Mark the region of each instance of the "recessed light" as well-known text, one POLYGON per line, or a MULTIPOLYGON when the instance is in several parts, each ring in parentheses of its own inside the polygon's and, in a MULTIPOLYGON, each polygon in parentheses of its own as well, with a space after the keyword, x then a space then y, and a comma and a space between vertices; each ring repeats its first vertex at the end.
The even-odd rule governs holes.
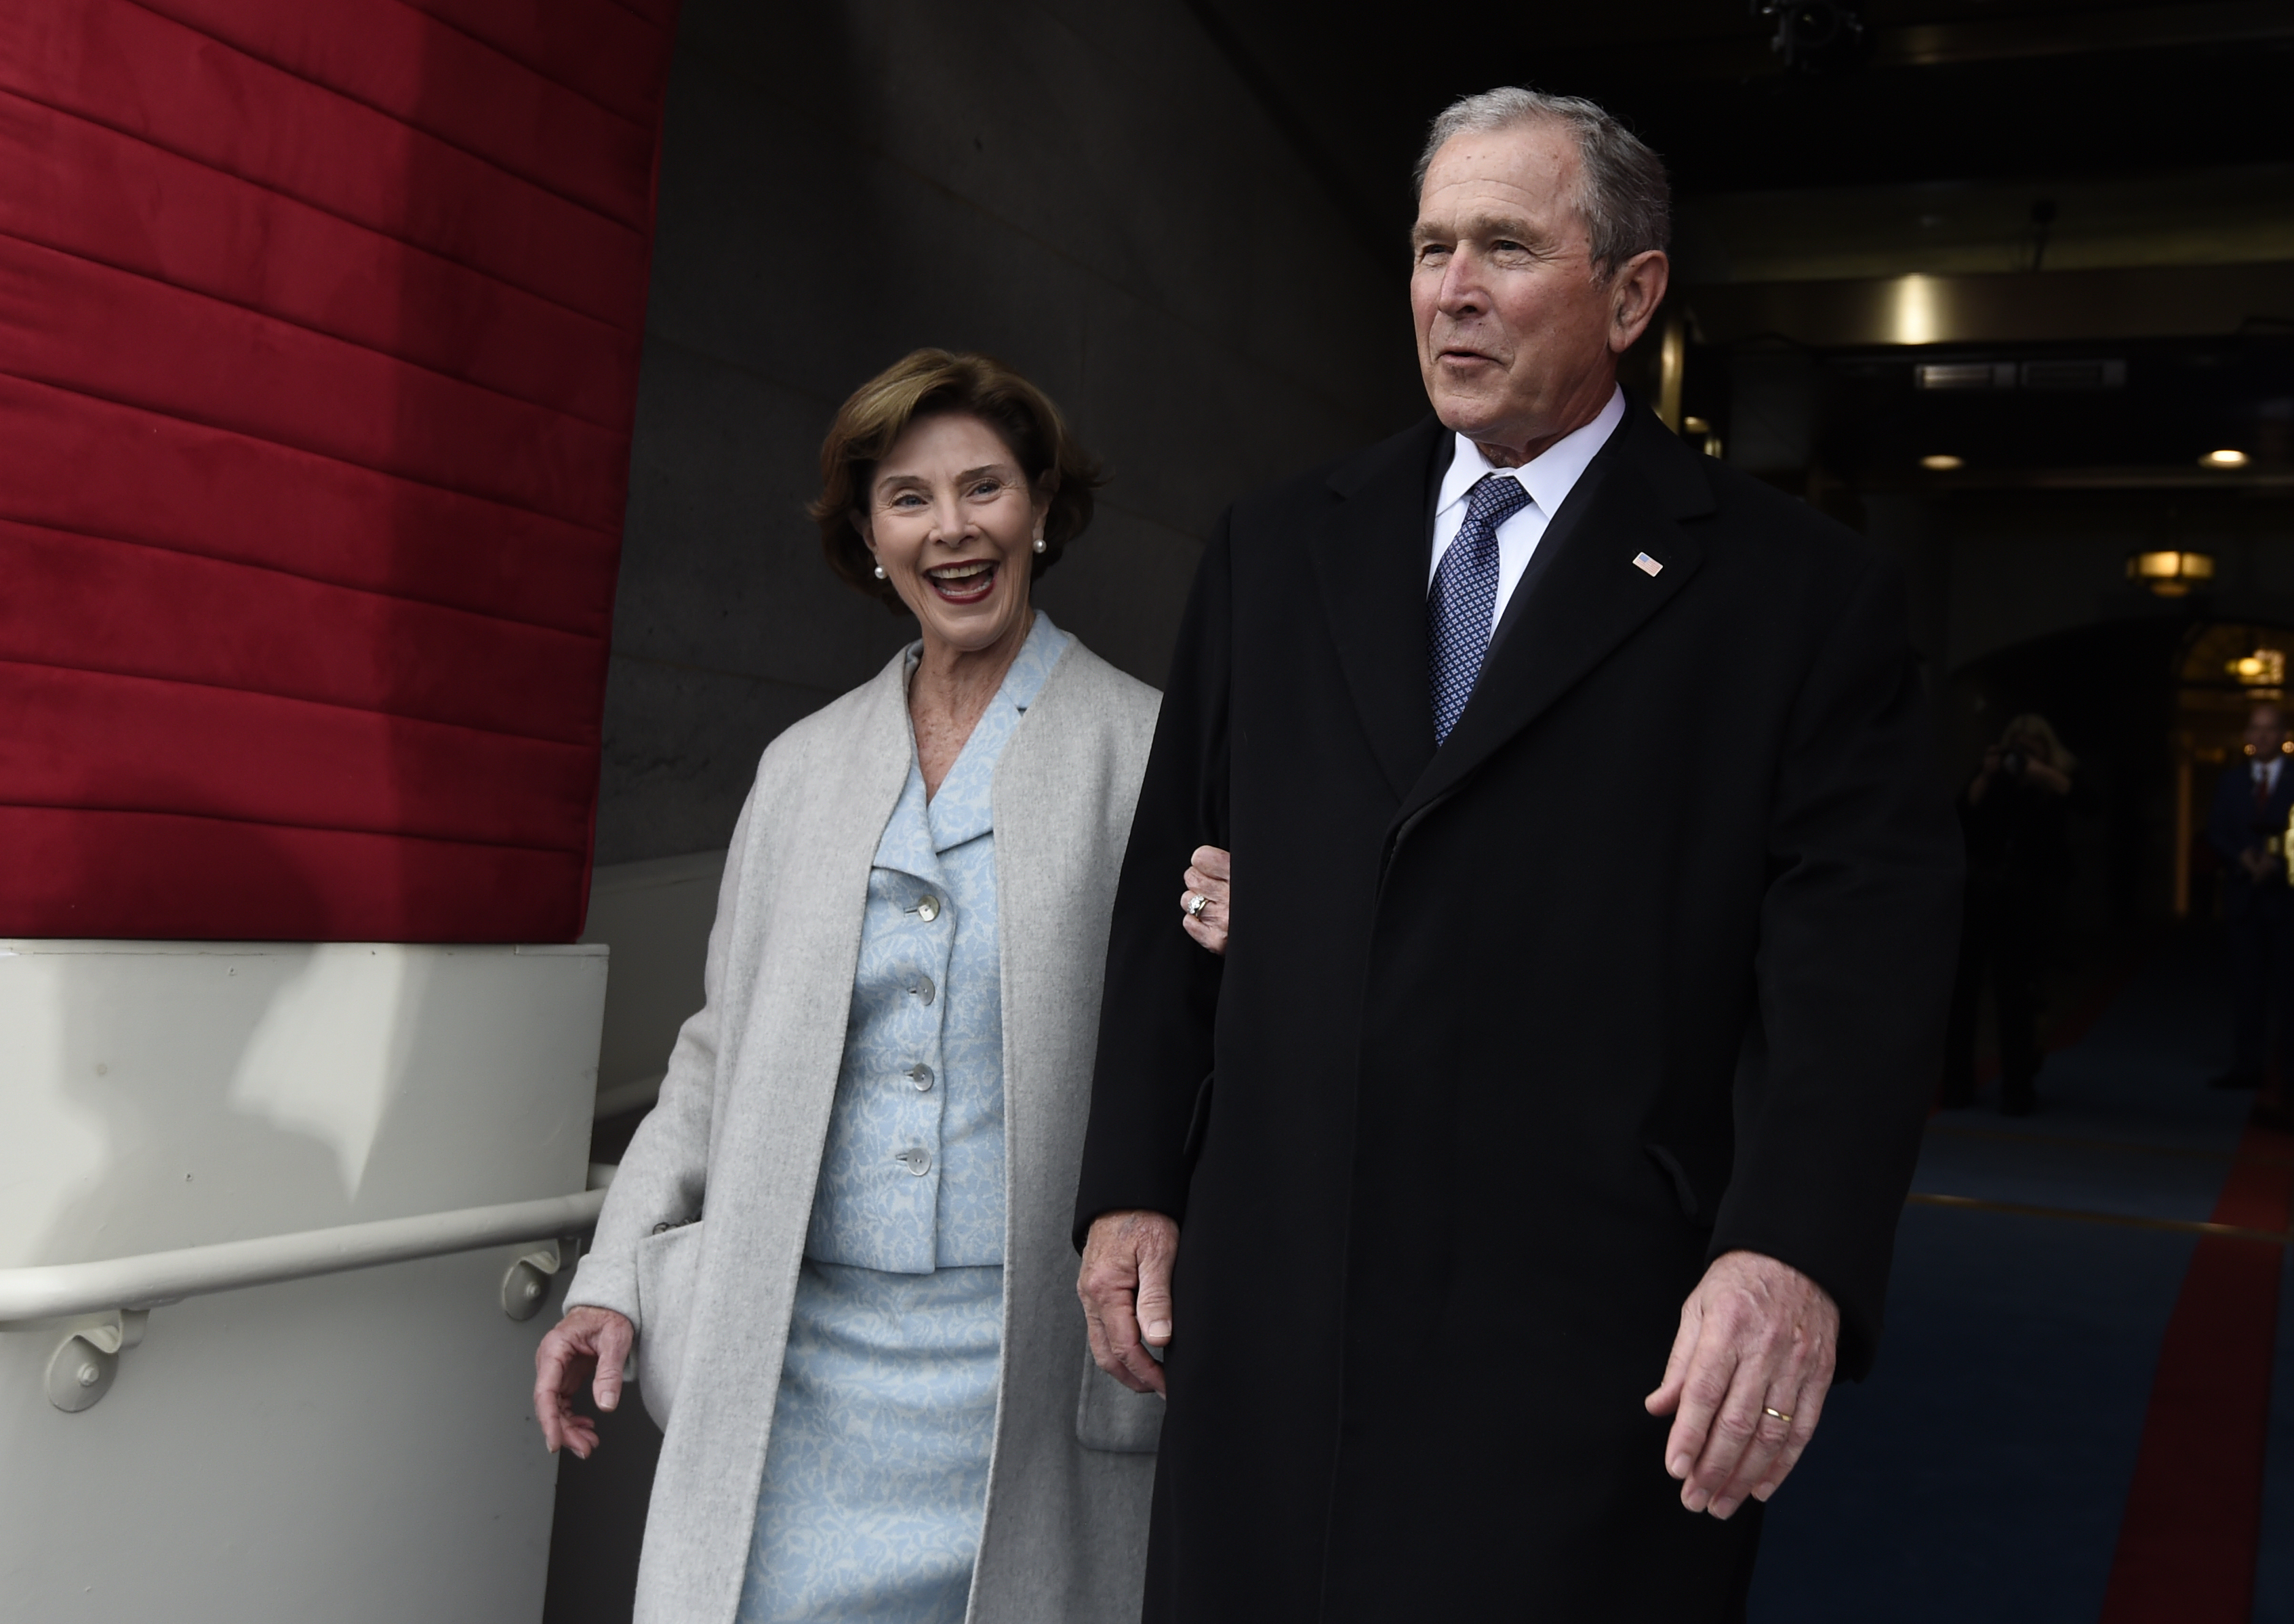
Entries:
POLYGON ((1959 469, 1965 466, 1964 459, 1956 455, 1943 453, 1926 455, 1920 459, 1920 467, 1932 471, 1943 472, 1959 469))
POLYGON ((2203 465, 2213 467, 2223 468, 2242 467, 2249 463, 2249 455, 2242 451, 2233 449, 2222 449, 2208 452, 2200 459, 2203 465))

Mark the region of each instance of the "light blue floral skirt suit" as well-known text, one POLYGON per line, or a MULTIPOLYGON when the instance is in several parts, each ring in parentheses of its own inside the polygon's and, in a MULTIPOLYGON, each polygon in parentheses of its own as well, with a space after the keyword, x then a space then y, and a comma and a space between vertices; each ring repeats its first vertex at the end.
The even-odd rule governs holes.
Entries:
POLYGON ((1154 693, 1100 662, 1042 614, 938 792, 927 799, 905 707, 914 646, 874 680, 774 742, 736 832, 711 946, 706 1005, 681 1035, 661 1100, 626 1156, 567 1302, 614 1308, 639 1326, 638 1389, 667 1433, 647 1526, 637 1618, 773 1624, 860 1619, 901 1624, 1136 1619, 1159 1400, 1129 1393, 1092 1368, 1074 1291, 1069 1210, 1087 1099, 1108 913, 1156 710, 1154 693))

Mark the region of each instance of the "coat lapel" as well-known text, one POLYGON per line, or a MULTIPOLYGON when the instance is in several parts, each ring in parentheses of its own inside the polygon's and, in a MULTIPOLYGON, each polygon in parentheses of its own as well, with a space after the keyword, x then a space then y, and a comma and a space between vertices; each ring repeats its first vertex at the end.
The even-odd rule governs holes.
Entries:
POLYGON ((1343 465, 1330 479, 1330 487, 1343 499, 1310 545, 1325 607, 1351 695, 1378 760, 1398 798, 1406 794, 1434 754, 1425 634, 1427 510, 1433 456, 1444 431, 1430 418, 1343 465))
POLYGON ((1557 514, 1527 575, 1517 587, 1466 709, 1450 735, 1408 791, 1395 820, 1397 826, 1458 787, 1485 761, 1623 643, 1685 586, 1701 564, 1702 549, 1677 521, 1713 508, 1712 496, 1696 452, 1687 448, 1645 410, 1630 404, 1627 417, 1557 514), (1662 567, 1652 576, 1633 562, 1643 553, 1662 567))

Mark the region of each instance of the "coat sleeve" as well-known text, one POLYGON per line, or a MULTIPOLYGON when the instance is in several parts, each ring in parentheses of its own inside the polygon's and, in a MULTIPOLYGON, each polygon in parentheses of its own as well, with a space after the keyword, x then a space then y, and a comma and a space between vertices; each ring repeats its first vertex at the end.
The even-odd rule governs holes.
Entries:
POLYGON ((1109 1211, 1143 1207, 1184 1222, 1188 1181, 1187 1143, 1192 1116, 1212 1066, 1213 1033, 1224 960, 1200 948, 1181 927, 1176 901, 1190 856, 1200 845, 1230 846, 1228 695, 1231 675, 1230 516, 1222 520, 1200 562, 1183 621, 1124 859, 1111 922, 1090 1114, 1076 1206, 1074 1236, 1078 1250, 1094 1217, 1109 1211))
POLYGON ((1875 557, 1847 596, 1810 665, 1790 724, 1771 806, 1769 868, 1756 963, 1757 1014, 1737 1072, 1735 1166, 1717 1215, 1712 1255, 1739 1248, 1771 1255, 1811 1276, 1842 1310, 1841 1374, 1851 1379, 1866 1372, 1877 1343, 1894 1236, 1940 1068, 1943 1030, 1956 946, 1964 857, 1957 823, 1932 769, 1927 710, 1905 638, 1900 583, 1892 566, 1875 557))
POLYGON ((757 795, 753 787, 733 833, 704 962, 703 1008, 686 1020, 673 1045, 657 1100, 639 1128, 614 1174, 592 1242, 566 1292, 565 1306, 599 1306, 621 1313, 642 1332, 637 1287, 636 1247, 660 1223, 678 1223, 702 1214, 715 1103, 728 957, 741 900, 748 832, 757 795))

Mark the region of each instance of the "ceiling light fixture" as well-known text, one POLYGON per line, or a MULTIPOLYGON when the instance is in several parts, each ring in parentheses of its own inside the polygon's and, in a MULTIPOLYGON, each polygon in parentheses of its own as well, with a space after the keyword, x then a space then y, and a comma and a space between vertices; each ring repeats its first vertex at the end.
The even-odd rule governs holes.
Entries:
POLYGON ((1887 319, 1891 330, 1890 342, 1902 345, 1920 345, 1939 342, 1947 333, 1948 285, 1936 278, 1915 272, 1897 278, 1888 288, 1891 304, 1887 319))
POLYGON ((2245 686, 2278 687, 2284 683, 2286 662, 2285 651, 2261 646, 2252 654, 2227 662, 2227 670, 2245 686))
POLYGON ((2219 449, 2206 453, 2200 460, 2203 466, 2217 468, 2235 468, 2246 467, 2249 459, 2246 451, 2233 449, 2219 449))
POLYGON ((1965 459, 1957 455, 1944 453, 1925 455, 1920 459, 1920 466, 1925 469, 1936 472, 1947 472, 1959 469, 1965 466, 1965 459))
POLYGON ((2127 558, 2126 572, 2128 582, 2144 587, 2160 597, 2176 598, 2187 596, 2197 587, 2210 584, 2215 573, 2215 558, 2203 552, 2173 549, 2139 551, 2127 558))

